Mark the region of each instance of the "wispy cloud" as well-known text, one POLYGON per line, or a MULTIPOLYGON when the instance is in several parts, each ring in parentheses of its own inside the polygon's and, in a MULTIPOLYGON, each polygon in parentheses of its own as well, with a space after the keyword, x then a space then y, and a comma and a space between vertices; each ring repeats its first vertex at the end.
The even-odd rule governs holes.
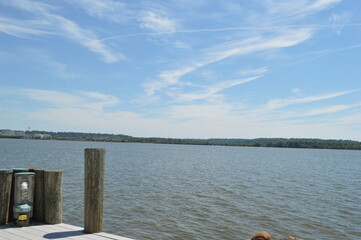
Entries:
POLYGON ((260 35, 255 37, 244 39, 239 39, 227 42, 217 45, 205 50, 206 54, 205 55, 206 60, 202 66, 208 64, 220 61, 230 57, 240 55, 244 55, 261 51, 290 47, 298 44, 307 40, 312 36, 313 30, 311 29, 288 29, 284 31, 276 31, 272 36, 266 35, 260 35))
POLYGON ((333 14, 329 17, 329 21, 331 24, 335 24, 340 25, 345 24, 347 25, 350 21, 352 17, 351 13, 347 12, 343 12, 339 13, 335 13, 333 14))
POLYGON ((262 75, 268 72, 268 68, 266 67, 260 67, 262 68, 250 69, 243 69, 238 72, 239 76, 243 77, 246 76, 258 75, 262 75))
POLYGON ((20 20, 13 18, 6 17, 0 16, 0 32, 20 38, 30 38, 31 36, 42 35, 50 34, 54 34, 53 32, 47 29, 49 23, 48 21, 26 20, 20 20))
POLYGON ((43 2, 26 0, 16 0, 12 1, 8 1, 2 2, 2 4, 10 6, 21 9, 28 12, 43 14, 47 14, 50 11, 55 10, 58 8, 53 5, 48 4, 43 2))
POLYGON ((291 92, 298 95, 302 93, 303 92, 302 89, 297 88, 293 88, 292 90, 291 88, 291 92))
POLYGON ((267 104, 267 109, 269 110, 273 110, 285 107, 290 105, 308 103, 329 99, 333 98, 352 93, 359 91, 360 91, 360 89, 356 89, 358 90, 344 91, 330 94, 318 96, 312 96, 300 98, 280 99, 274 99, 270 100, 267 104))
POLYGON ((177 28, 177 25, 175 21, 166 16, 164 16, 159 13, 152 11, 143 11, 141 18, 140 16, 141 27, 143 28, 152 30, 153 32, 160 33, 168 32, 169 33, 175 32, 177 28))
MULTIPOLYGON (((27 101, 44 103, 44 107, 37 110, 33 109, 29 109, 26 114, 21 114, 25 121, 30 121, 41 124, 41 128, 44 129, 44 125, 57 125, 58 130, 64 126, 66 131, 72 130, 90 132, 103 132, 128 134, 135 136, 150 136, 155 134, 154 128, 160 126, 166 129, 171 125, 168 121, 157 118, 150 119, 142 117, 141 115, 134 112, 114 110, 112 107, 116 107, 120 102, 118 98, 114 96, 95 92, 87 92, 81 91, 70 93, 57 91, 33 89, 22 89, 14 92, 26 97, 27 101), (140 127, 143 130, 141 135, 139 131, 140 127)), ((36 128, 36 124, 31 126, 36 128)))
POLYGON ((333 14, 329 19, 330 22, 334 24, 336 24, 333 28, 337 34, 341 34, 342 33, 342 29, 346 26, 343 25, 346 25, 347 27, 347 23, 350 22, 351 18, 351 14, 350 14, 346 12, 338 14, 333 14))
POLYGON ((176 102, 189 102, 199 100, 214 100, 219 99, 220 95, 218 93, 226 89, 243 84, 248 82, 253 81, 263 76, 254 76, 256 77, 251 77, 237 80, 225 81, 219 83, 211 86, 205 86, 204 85, 203 90, 189 93, 173 94, 172 95, 176 102))
POLYGON ((315 51, 310 53, 310 54, 314 55, 325 54, 331 53, 344 51, 353 49, 358 48, 360 48, 361 46, 361 44, 357 44, 355 45, 339 48, 331 49, 327 49, 315 51))
POLYGON ((361 23, 332 23, 330 24, 299 24, 279 25, 261 26, 263 25, 257 26, 242 26, 236 27, 214 28, 192 29, 180 29, 172 31, 143 32, 139 32, 130 34, 118 35, 104 38, 96 40, 98 41, 105 41, 117 39, 121 39, 134 37, 145 36, 158 36, 174 34, 185 34, 202 33, 233 32, 240 32, 253 30, 257 30, 265 32, 266 31, 280 31, 290 29, 302 29, 306 28, 311 29, 322 29, 333 28, 356 27, 361 26, 361 23))
POLYGON ((164 71, 159 74, 159 78, 162 80, 144 83, 143 86, 146 90, 147 95, 150 96, 154 94, 157 91, 171 85, 176 84, 177 84, 179 79, 183 76, 193 71, 198 67, 195 66, 188 66, 183 68, 175 70, 170 70, 164 71))
POLYGON ((121 102, 120 101, 117 97, 107 94, 103 94, 96 92, 91 92, 79 91, 79 92, 83 97, 87 97, 89 101, 89 99, 93 100, 95 102, 91 102, 86 105, 91 108, 95 108, 102 109, 108 107, 112 107, 117 105, 121 102))
POLYGON ((169 110, 167 114, 168 117, 177 121, 191 120, 195 121, 204 120, 208 120, 210 119, 214 120, 227 119, 231 115, 232 109, 232 105, 223 103, 219 103, 217 104, 190 104, 186 105, 172 106, 169 110))
MULTIPOLYGON (((33 127, 48 125, 54 125, 59 130, 71 130, 91 132, 104 132, 128 134, 135 136, 193 137, 238 137, 242 136, 247 138, 280 136, 285 137, 318 137, 317 132, 324 132, 323 138, 359 139, 358 132, 346 127, 350 124, 360 124, 360 111, 355 111, 361 106, 360 102, 353 104, 338 105, 310 110, 305 112, 293 112, 293 121, 285 120, 292 117, 291 112, 285 111, 280 112, 276 115, 266 115, 271 112, 264 112, 260 115, 251 116, 237 111, 237 106, 231 103, 220 102, 210 103, 196 103, 170 106, 165 109, 162 117, 147 117, 136 112, 117 110, 112 108, 120 103, 115 96, 92 92, 78 92, 68 93, 56 91, 33 89, 25 89, 16 92, 26 97, 28 102, 42 102, 47 106, 37 110, 29 109, 27 113, 22 115, 26 121, 31 121, 33 127), (340 115, 325 122, 314 122, 300 121, 300 119, 318 115, 324 115, 344 111, 352 108, 356 109, 352 114, 340 115), (267 121, 262 120, 268 117, 267 121)), ((249 110, 255 106, 248 106, 249 110)))
POLYGON ((91 51, 95 53, 100 55, 103 61, 107 63, 113 63, 125 58, 121 53, 118 53, 111 50, 103 43, 95 40, 97 38, 95 34, 88 30, 84 29, 80 27, 74 22, 60 16, 51 15, 56 22, 61 32, 57 33, 63 37, 67 37, 77 42, 91 51))
POLYGON ((343 0, 322 0, 310 1, 312 0, 292 1, 282 0, 280 1, 270 0, 263 3, 266 4, 268 12, 271 14, 276 15, 278 19, 287 20, 296 20, 303 17, 328 8, 337 4, 343 0))
POLYGON ((180 79, 185 75, 191 73, 204 66, 215 63, 234 56, 240 55, 244 55, 256 52, 293 46, 298 44, 310 38, 312 31, 308 29, 299 29, 297 30, 289 30, 270 37, 265 36, 261 36, 245 39, 231 41, 214 46, 203 50, 203 56, 200 57, 190 65, 177 69, 164 71, 159 74, 159 80, 147 83, 143 85, 146 89, 146 93, 150 96, 167 87, 178 83, 180 79))
POLYGON ((302 11, 303 12, 315 11, 319 11, 327 8, 333 5, 340 3, 343 0, 319 0, 317 1, 308 1, 312 3, 311 4, 305 7, 302 11))
POLYGON ((353 108, 361 106, 361 103, 355 103, 357 104, 341 105, 336 105, 322 108, 310 110, 302 113, 297 113, 289 114, 289 117, 308 117, 320 115, 335 113, 353 108))
MULTIPOLYGON (((355 129, 360 129, 361 123, 361 111, 358 111, 353 114, 347 115, 340 117, 335 121, 337 121, 341 124, 346 124, 350 126, 351 125, 355 125, 358 127, 355 129)), ((358 140, 361 141, 361 138, 358 140)))
POLYGON ((54 106, 81 106, 85 103, 81 97, 71 94, 60 92, 47 90, 29 89, 23 89, 18 92, 28 97, 29 99, 44 102, 50 104, 54 106))
POLYGON ((86 13, 90 16, 94 17, 111 22, 120 23, 128 22, 127 21, 132 18, 133 13, 130 9, 125 2, 110 0, 80 0, 74 1, 70 0, 69 3, 84 9, 86 13))
POLYGON ((121 102, 115 97, 111 95, 107 95, 95 92, 88 92, 80 91, 75 94, 56 91, 47 90, 31 89, 23 89, 19 91, 19 94, 23 95, 29 98, 29 99, 43 102, 57 108, 69 108, 92 109, 98 109, 102 110, 104 108, 114 106, 121 102))
POLYGON ((58 78, 65 79, 77 79, 83 77, 83 75, 76 73, 71 70, 71 66, 69 64, 58 61, 47 51, 43 49, 32 49, 26 48, 28 49, 20 49, 15 52, 8 53, 8 58, 12 58, 15 61, 21 64, 39 64, 44 66, 44 70, 49 74, 58 78), (20 60, 14 56, 19 56, 20 54, 22 57, 20 60))
POLYGON ((70 39, 85 47, 89 50, 101 56, 102 60, 107 63, 111 63, 116 62, 123 58, 123 55, 109 49, 104 43, 97 41, 98 37, 92 31, 82 28, 76 23, 62 16, 56 14, 52 12, 56 8, 48 4, 27 0, 16 0, 5 3, 6 5, 29 12, 38 18, 34 20, 17 20, 13 22, 8 21, 12 19, 0 19, 0 27, 3 32, 18 37, 23 37, 30 34, 35 35, 41 35, 50 33, 66 38, 70 39))
MULTIPOLYGON (((42 60, 46 60, 46 58, 43 59, 39 59, 39 60, 43 65, 47 66, 51 69, 52 73, 62 79, 76 79, 82 77, 82 75, 70 71, 69 69, 69 65, 57 61, 50 58, 47 58, 47 62, 42 60)), ((33 54, 33 58, 34 60, 34 56, 33 54)))

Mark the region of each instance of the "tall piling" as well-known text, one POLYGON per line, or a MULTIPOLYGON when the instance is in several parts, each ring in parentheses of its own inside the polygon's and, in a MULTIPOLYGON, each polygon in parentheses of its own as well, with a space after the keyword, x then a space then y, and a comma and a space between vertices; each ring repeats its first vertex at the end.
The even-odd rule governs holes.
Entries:
POLYGON ((10 199, 11 195, 12 179, 12 175, 13 171, 12 170, 4 169, 0 169, 0 225, 4 225, 8 224, 9 218, 10 199))
POLYGON ((45 222, 45 196, 44 191, 45 193, 44 180, 44 170, 42 169, 41 169, 34 168, 29 170, 35 173, 35 181, 34 198, 33 207, 34 205, 33 216, 33 220, 40 222, 45 222))
POLYGON ((84 232, 89 233, 94 233, 101 232, 103 227, 103 211, 104 189, 104 177, 105 155, 105 149, 100 148, 96 149, 85 149, 85 154, 84 159, 85 165, 84 188, 84 232))
POLYGON ((44 217, 45 223, 50 224, 55 224, 62 223, 62 171, 56 171, 44 170, 44 208, 45 212, 44 213, 44 217))

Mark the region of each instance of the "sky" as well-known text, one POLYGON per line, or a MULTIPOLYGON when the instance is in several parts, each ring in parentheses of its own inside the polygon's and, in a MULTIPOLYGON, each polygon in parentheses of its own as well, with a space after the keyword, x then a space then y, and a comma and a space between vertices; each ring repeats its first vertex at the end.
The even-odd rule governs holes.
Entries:
POLYGON ((0 129, 62 131, 123 134, 140 137, 203 138, 253 138, 268 137, 361 140, 361 0, 170 0, 166 1, 148 0, 61 0, 57 1, 45 0, 0 0, 0 129))

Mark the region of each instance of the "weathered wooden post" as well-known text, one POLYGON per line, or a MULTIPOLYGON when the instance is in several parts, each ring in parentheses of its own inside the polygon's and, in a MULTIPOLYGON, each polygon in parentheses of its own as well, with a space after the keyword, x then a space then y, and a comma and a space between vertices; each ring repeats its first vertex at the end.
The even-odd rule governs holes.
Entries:
POLYGON ((13 171, 12 170, 4 169, 0 169, 0 225, 4 225, 8 223, 9 219, 10 198, 11 194, 12 180, 12 175, 13 171))
POLYGON ((45 193, 44 184, 44 170, 42 169, 38 169, 34 168, 29 170, 35 173, 35 184, 34 197, 34 201, 33 220, 40 222, 45 222, 45 198, 44 191, 45 193))
POLYGON ((103 221, 103 210, 104 188, 104 177, 105 155, 105 149, 85 149, 85 154, 84 159, 85 163, 84 190, 84 232, 89 233, 96 233, 102 231, 103 221))
POLYGON ((44 217, 45 223, 51 224, 55 224, 62 223, 62 171, 56 171, 44 170, 44 207, 45 212, 44 217))

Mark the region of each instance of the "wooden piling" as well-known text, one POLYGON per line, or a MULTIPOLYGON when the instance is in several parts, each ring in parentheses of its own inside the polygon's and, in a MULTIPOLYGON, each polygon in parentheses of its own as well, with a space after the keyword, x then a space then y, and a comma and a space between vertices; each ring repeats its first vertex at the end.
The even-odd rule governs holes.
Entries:
POLYGON ((85 153, 84 160, 85 164, 84 189, 84 232, 89 233, 96 233, 102 231, 103 223, 103 210, 104 188, 104 177, 105 155, 105 149, 85 149, 85 153))
POLYGON ((0 169, 0 220, 0 225, 4 225, 8 224, 9 218, 10 198, 11 194, 12 180, 12 170, 2 169, 0 169))
POLYGON ((34 168, 29 170, 35 173, 35 183, 33 208, 33 215, 32 219, 39 222, 45 222, 45 208, 44 181, 44 170, 42 169, 38 169, 34 168))
POLYGON ((44 170, 44 207, 45 212, 44 217, 45 223, 52 224, 57 224, 62 223, 62 171, 56 171, 44 170))

